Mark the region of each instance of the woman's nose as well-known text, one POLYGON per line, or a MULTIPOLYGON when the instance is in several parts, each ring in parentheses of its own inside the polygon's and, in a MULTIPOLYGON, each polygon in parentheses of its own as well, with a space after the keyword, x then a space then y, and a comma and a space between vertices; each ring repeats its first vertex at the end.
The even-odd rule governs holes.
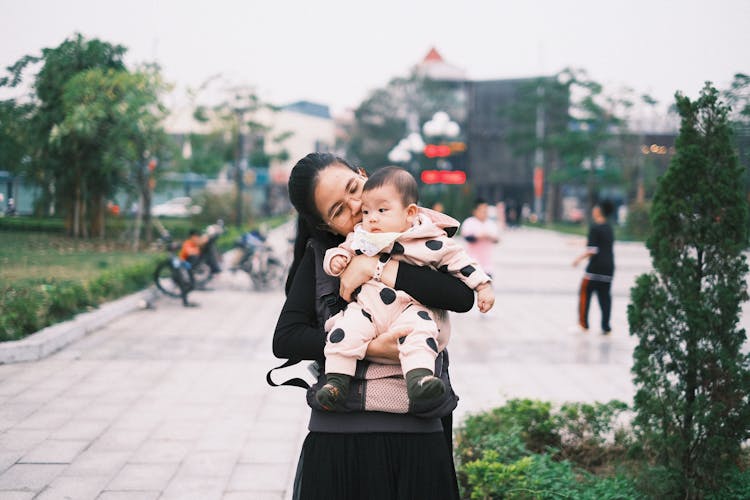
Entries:
POLYGON ((357 199, 353 197, 350 197, 348 202, 351 212, 356 215, 357 214, 361 211, 361 200, 357 199))

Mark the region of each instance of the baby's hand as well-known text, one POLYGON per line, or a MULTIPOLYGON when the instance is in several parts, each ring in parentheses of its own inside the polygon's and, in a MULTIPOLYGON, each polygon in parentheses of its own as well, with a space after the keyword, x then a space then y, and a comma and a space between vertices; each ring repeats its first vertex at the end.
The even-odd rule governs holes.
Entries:
POLYGON ((493 307, 495 300, 494 292, 490 284, 487 283, 480 286, 477 290, 477 302, 479 309, 482 313, 486 313, 493 307))
POLYGON ((347 259, 342 255, 337 255, 331 258, 330 267, 333 274, 338 275, 342 273, 347 266, 347 259))

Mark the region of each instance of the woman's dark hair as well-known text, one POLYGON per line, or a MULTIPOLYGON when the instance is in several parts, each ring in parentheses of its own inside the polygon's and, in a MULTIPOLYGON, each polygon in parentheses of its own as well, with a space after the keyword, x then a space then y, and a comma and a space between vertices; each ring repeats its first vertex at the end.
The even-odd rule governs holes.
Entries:
POLYGON ((307 155, 296 163, 291 172, 288 184, 288 189, 290 201, 299 214, 297 229, 297 234, 294 245, 294 255, 285 288, 288 292, 300 262, 304 254, 307 243, 310 238, 314 238, 324 244, 326 249, 337 245, 343 241, 342 237, 327 230, 315 204, 314 194, 320 172, 331 165, 338 164, 349 168, 355 172, 359 170, 351 165, 344 159, 329 153, 321 153, 315 152, 307 155))

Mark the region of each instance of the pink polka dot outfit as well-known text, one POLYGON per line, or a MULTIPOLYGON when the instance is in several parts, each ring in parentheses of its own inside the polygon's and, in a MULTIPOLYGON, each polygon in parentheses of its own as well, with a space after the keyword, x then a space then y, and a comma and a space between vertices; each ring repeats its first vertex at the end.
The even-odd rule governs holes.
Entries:
MULTIPOLYGON (((450 327, 447 312, 425 307, 405 292, 388 287, 381 282, 372 279, 362 285, 356 297, 356 301, 349 304, 346 309, 328 320, 325 326, 328 335, 324 351, 326 358, 326 373, 336 373, 354 376, 356 361, 364 358, 369 342, 377 336, 394 328, 404 326, 412 328, 413 332, 399 340, 400 361, 403 374, 417 368, 425 368, 433 372, 436 355, 447 345, 450 334, 450 327)), ((420 208, 414 225, 378 251, 382 262, 389 258, 416 265, 429 266, 455 275, 473 289, 483 283, 490 281, 489 277, 466 252, 463 247, 449 237, 446 230, 452 235, 457 231, 459 224, 455 219, 432 210, 420 208)), ((334 276, 330 266, 331 259, 338 254, 347 258, 347 262, 360 251, 361 244, 355 242, 355 232, 363 233, 360 226, 338 247, 327 250, 324 261, 324 272, 334 276)))

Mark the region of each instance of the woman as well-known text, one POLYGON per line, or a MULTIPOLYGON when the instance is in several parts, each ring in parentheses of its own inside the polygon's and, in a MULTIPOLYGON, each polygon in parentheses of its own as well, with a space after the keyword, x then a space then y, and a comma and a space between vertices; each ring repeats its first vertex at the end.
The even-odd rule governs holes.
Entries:
MULTIPOLYGON (((415 498, 458 499, 458 494, 451 450, 451 418, 419 418, 411 415, 374 412, 340 413, 312 410, 308 435, 303 445, 295 481, 294 499, 411 499, 415 498)), ((365 177, 345 161, 330 154, 312 152, 296 164, 289 179, 289 196, 300 217, 293 263, 287 283, 287 297, 274 334, 273 349, 277 357, 295 359, 322 360, 325 341, 320 295, 316 274, 323 262, 315 254, 339 244, 361 219, 360 198, 365 177)), ((379 279, 390 287, 403 290, 428 307, 465 312, 473 306, 473 291, 457 279, 429 268, 412 266, 391 260, 385 266, 379 279)), ((355 256, 340 277, 339 296, 349 302, 352 292, 372 277, 377 265, 377 257, 355 256)), ((384 358, 398 361, 397 339, 409 332, 393 331, 381 335, 371 342, 367 350, 367 358, 384 358)))

